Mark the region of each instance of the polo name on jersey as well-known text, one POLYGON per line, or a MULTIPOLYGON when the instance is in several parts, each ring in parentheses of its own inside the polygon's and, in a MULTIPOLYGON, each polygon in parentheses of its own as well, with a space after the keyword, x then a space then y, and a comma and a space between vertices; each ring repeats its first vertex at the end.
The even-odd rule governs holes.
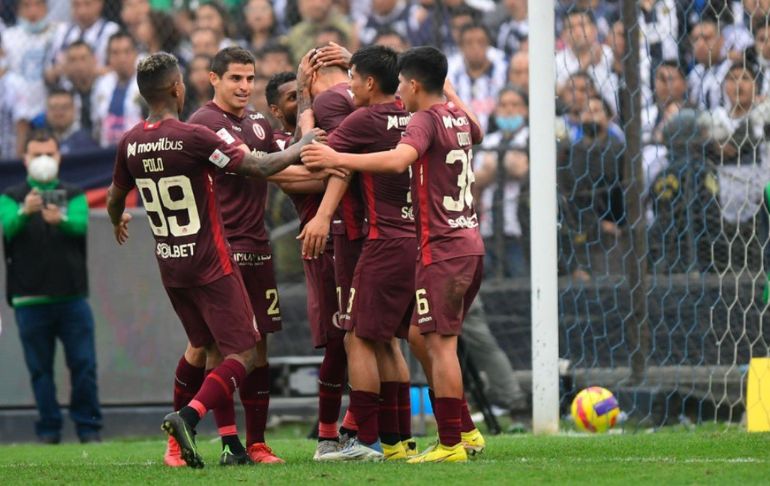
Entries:
POLYGON ((156 247, 156 255, 160 258, 164 259, 175 258, 186 258, 194 255, 194 252, 196 243, 190 243, 175 245, 171 245, 159 242, 156 247))
POLYGON ((179 140, 169 140, 166 136, 154 142, 140 143, 134 142, 127 144, 127 157, 135 156, 136 154, 140 154, 152 152, 169 151, 183 151, 183 141, 179 140))

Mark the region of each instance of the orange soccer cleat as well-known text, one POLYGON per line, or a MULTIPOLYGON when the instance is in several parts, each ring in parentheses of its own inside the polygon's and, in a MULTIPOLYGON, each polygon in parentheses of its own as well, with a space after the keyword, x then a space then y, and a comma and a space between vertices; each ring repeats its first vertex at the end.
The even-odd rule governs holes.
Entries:
POLYGON ((184 467, 187 465, 181 455, 181 450, 176 440, 171 436, 168 437, 167 447, 164 456, 164 462, 166 466, 173 467, 184 467))
POLYGON ((247 448, 248 455, 254 463, 271 464, 282 464, 286 462, 274 454, 270 447, 265 444, 267 443, 254 443, 247 448))

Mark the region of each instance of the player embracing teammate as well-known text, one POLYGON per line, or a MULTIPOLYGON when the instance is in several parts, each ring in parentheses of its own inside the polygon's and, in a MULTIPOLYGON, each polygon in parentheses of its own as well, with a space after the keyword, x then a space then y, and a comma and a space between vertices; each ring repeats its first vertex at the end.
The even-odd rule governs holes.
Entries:
POLYGON ((409 333, 410 345, 423 366, 431 388, 439 434, 438 444, 410 459, 409 463, 466 461, 468 451, 478 451, 484 448, 483 438, 471 421, 464 398, 461 369, 457 355, 457 344, 465 314, 480 288, 484 250, 470 192, 473 181, 471 147, 481 141, 482 135, 478 122, 446 81, 447 61, 442 52, 430 47, 417 47, 406 52, 399 58, 399 94, 407 109, 413 115, 399 144, 392 150, 361 154, 343 153, 323 144, 314 143, 302 148, 302 161, 310 168, 337 168, 370 173, 402 173, 411 168, 411 193, 417 232, 418 252, 415 273, 415 308, 409 333))
POLYGON ((298 159, 299 149, 316 135, 312 132, 287 151, 270 154, 252 154, 245 146, 203 127, 180 122, 178 118, 183 108, 185 88, 176 58, 166 53, 157 53, 139 63, 137 78, 140 93, 149 105, 149 115, 146 121, 135 126, 124 135, 118 146, 113 181, 108 193, 108 212, 114 227, 115 238, 121 245, 127 241, 130 215, 124 213, 126 196, 134 186, 139 189, 156 244, 156 256, 166 291, 182 323, 192 347, 205 349, 208 357, 220 356, 222 360, 206 377, 188 404, 163 418, 163 427, 180 447, 182 458, 189 467, 204 467, 194 439, 195 427, 206 413, 232 403, 232 394, 258 366, 258 347, 261 337, 247 291, 227 242, 215 188, 216 173, 225 171, 247 176, 266 178, 286 168, 298 159))

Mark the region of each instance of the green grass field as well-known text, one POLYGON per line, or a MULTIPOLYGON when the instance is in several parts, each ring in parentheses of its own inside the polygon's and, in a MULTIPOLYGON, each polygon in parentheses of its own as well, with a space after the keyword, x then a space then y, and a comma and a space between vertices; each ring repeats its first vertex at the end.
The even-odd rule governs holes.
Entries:
MULTIPOLYGON (((507 435, 488 438, 488 450, 467 464, 410 465, 402 463, 367 464, 318 464, 311 460, 314 443, 307 439, 285 438, 270 440, 274 450, 287 461, 287 465, 222 468, 217 465, 218 440, 200 440, 201 450, 208 465, 202 470, 164 468, 161 459, 164 443, 161 436, 150 440, 116 441, 93 445, 66 444, 58 446, 20 445, 0 447, 0 485, 49 483, 66 484, 289 484, 459 484, 592 484, 734 484, 749 485, 770 483, 770 434, 749 434, 738 430, 710 427, 697 431, 665 430, 655 433, 617 434, 600 436, 566 435, 551 437, 535 437, 531 435, 507 435)), ((426 444, 429 439, 422 439, 420 445, 426 444)))

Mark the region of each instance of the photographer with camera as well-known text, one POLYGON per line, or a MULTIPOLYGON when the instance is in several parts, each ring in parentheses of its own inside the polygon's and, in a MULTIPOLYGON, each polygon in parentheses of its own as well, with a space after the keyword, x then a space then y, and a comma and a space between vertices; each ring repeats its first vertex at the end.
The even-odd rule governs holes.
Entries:
POLYGON ((25 142, 24 162, 28 176, 25 182, 9 188, 0 197, 0 214, 7 271, 6 297, 13 308, 39 414, 36 431, 40 443, 57 444, 61 438, 62 417, 56 394, 53 372, 56 338, 61 340, 71 377, 70 415, 81 443, 100 441, 101 414, 98 400, 93 316, 87 300, 86 237, 88 222, 88 206, 83 190, 57 180, 60 157, 58 143, 50 131, 34 131, 25 142))

